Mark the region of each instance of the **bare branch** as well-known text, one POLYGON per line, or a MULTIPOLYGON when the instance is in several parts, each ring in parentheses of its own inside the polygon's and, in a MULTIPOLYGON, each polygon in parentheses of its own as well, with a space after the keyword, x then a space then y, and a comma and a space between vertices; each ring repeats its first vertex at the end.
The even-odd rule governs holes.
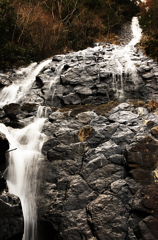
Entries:
POLYGON ((19 42, 21 38, 28 23, 31 12, 36 9, 39 5, 39 1, 38 3, 35 7, 31 9, 27 16, 27 20, 23 26, 23 28, 19 37, 17 41, 19 44, 19 42))
POLYGON ((75 12, 78 1, 79 0, 77 0, 74 6, 74 7, 73 11, 68 14, 63 20, 62 18, 62 22, 64 22, 68 17, 68 21, 72 16, 74 12, 75 12))
POLYGON ((54 19, 54 17, 53 6, 52 4, 52 8, 49 7, 45 1, 44 3, 49 10, 51 11, 53 19, 54 19))
POLYGON ((17 148, 13 149, 12 149, 2 153, 0 155, 2 155, 6 153, 8 153, 12 151, 17 150, 17 148))

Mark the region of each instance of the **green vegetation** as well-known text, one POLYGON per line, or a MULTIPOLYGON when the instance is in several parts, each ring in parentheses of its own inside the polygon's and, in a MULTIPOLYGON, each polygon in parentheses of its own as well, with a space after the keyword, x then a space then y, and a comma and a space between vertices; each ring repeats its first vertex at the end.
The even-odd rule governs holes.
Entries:
POLYGON ((139 20, 141 28, 142 28, 143 32, 143 37, 141 43, 142 46, 144 47, 146 54, 157 60, 158 60, 158 13, 158 0, 146 0, 146 2, 141 3, 140 6, 140 20, 139 20))
POLYGON ((86 48, 96 42, 102 41, 107 42, 116 42, 115 30, 124 22, 127 17, 131 17, 138 12, 139 8, 133 1, 127 0, 0 0, 0 30, 1 34, 0 43, 0 60, 1 68, 12 65, 21 65, 26 64, 32 61, 39 61, 43 59, 59 53, 64 53, 70 50, 74 51, 86 48))

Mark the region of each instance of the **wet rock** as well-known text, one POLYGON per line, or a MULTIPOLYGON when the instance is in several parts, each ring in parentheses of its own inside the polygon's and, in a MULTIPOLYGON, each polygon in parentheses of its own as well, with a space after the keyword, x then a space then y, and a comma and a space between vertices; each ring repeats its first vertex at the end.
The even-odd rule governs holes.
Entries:
POLYGON ((137 143, 133 143, 128 147, 127 148, 127 160, 129 164, 129 165, 133 163, 145 168, 152 168, 156 163, 158 161, 157 156, 157 148, 158 142, 153 138, 149 135, 150 136, 143 136, 139 139, 140 138, 136 138, 139 140, 137 143))
POLYGON ((42 151, 42 152, 45 156, 49 150, 56 146, 60 144, 60 141, 58 140, 54 137, 48 140, 43 144, 42 151))
POLYGON ((89 202, 92 199, 90 198, 89 200, 89 196, 91 192, 91 190, 86 182, 79 176, 74 176, 76 177, 72 177, 69 184, 70 189, 67 192, 67 199, 64 205, 64 208, 66 211, 77 210, 81 209, 86 207, 86 206, 89 202))
POLYGON ((1 132, 0 133, 0 152, 1 154, 6 152, 9 148, 9 142, 7 138, 6 139, 6 135, 1 132))
POLYGON ((62 127, 64 128, 60 128, 54 133, 58 140, 62 143, 68 145, 72 143, 74 143, 78 142, 78 131, 76 130, 70 129, 72 128, 68 128, 62 127))
POLYGON ((111 156, 108 158, 109 161, 115 164, 120 164, 121 165, 122 164, 124 159, 122 155, 116 154, 111 156))
POLYGON ((82 174, 85 180, 86 179, 91 175, 92 171, 93 173, 96 169, 100 168, 100 169, 106 165, 108 164, 108 162, 106 158, 103 154, 97 154, 91 157, 93 158, 87 163, 82 172, 82 174))
POLYGON ((36 85, 38 88, 42 88, 44 86, 44 82, 43 82, 41 77, 40 76, 36 76, 36 85))
POLYGON ((79 122, 86 124, 90 122, 91 120, 97 116, 94 112, 84 112, 77 114, 77 116, 76 117, 79 122))
POLYGON ((91 95, 92 94, 92 90, 90 88, 86 87, 77 87, 73 89, 75 90, 75 92, 82 95, 91 95))
POLYGON ((0 108, 0 118, 4 118, 5 114, 4 110, 2 109, 4 108, 0 108))
POLYGON ((55 55, 52 59, 52 61, 55 61, 59 62, 63 60, 64 56, 65 55, 55 55))
POLYGON ((120 199, 112 195, 108 194, 100 194, 98 198, 90 203, 87 207, 88 217, 88 221, 91 226, 93 226, 97 239, 103 240, 116 239, 124 239, 125 237, 125 233, 127 229, 127 218, 125 214, 125 210, 124 206, 120 200, 120 199), (116 208, 114 207, 117 206, 116 208))
POLYGON ((20 104, 14 103, 10 103, 12 104, 5 105, 3 108, 3 109, 5 112, 6 116, 7 116, 12 119, 15 119, 17 114, 20 112, 20 104))
POLYGON ((7 163, 5 154, 8 149, 9 149, 10 145, 10 144, 7 138, 6 139, 6 135, 1 132, 0 133, 0 173, 5 171, 6 167, 7 167, 7 163))
POLYGON ((157 126, 151 129, 152 136, 153 135, 155 135, 153 136, 158 137, 158 126, 157 126))
POLYGON ((0 88, 3 88, 8 86, 12 84, 12 81, 4 75, 2 74, 0 74, 0 88))
POLYGON ((157 201, 158 197, 158 193, 157 184, 153 184, 145 186, 138 191, 133 199, 132 204, 132 209, 139 212, 140 211, 146 213, 146 216, 151 215, 157 219, 158 217, 157 201))
POLYGON ((144 240, 148 240, 149 239, 154 240, 158 239, 157 227, 158 221, 158 220, 151 216, 149 216, 147 217, 140 222, 138 226, 134 228, 136 235, 136 236, 141 237, 139 236, 143 236, 143 238, 144 240))
POLYGON ((145 80, 148 79, 152 79, 154 77, 154 73, 145 73, 147 74, 143 74, 142 76, 145 80))
POLYGON ((118 112, 117 112, 113 114, 110 115, 108 119, 111 121, 115 122, 124 123, 131 122, 129 123, 137 122, 139 115, 136 114, 131 112, 132 111, 120 111, 118 112))
POLYGON ((0 239, 8 240, 11 236, 12 237, 18 233, 22 233, 23 231, 23 220, 22 211, 19 202, 18 198, 12 195, 8 194, 9 195, 4 195, 0 196, 0 222, 1 228, 0 235, 0 239))
POLYGON ((135 134, 128 128, 123 126, 120 126, 117 130, 113 135, 111 139, 117 144, 120 145, 120 146, 129 144, 133 138, 135 134))
POLYGON ((72 104, 76 105, 81 103, 81 100, 78 95, 74 93, 71 93, 63 97, 63 99, 64 103, 70 105, 68 104, 72 104))
POLYGON ((37 110, 37 104, 33 103, 25 103, 21 106, 21 110, 24 111, 29 112, 33 112, 37 110))
POLYGON ((60 121, 68 118, 68 114, 62 112, 56 111, 57 112, 53 112, 49 117, 49 121, 53 122, 54 121, 60 121))

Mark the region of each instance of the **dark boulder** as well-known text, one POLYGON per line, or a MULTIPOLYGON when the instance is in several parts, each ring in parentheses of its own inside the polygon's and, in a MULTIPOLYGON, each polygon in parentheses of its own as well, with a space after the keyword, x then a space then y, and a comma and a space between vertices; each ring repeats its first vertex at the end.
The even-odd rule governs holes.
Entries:
POLYGON ((14 103, 10 103, 12 104, 5 105, 3 108, 6 115, 8 117, 11 119, 16 119, 16 115, 20 112, 20 104, 14 103))

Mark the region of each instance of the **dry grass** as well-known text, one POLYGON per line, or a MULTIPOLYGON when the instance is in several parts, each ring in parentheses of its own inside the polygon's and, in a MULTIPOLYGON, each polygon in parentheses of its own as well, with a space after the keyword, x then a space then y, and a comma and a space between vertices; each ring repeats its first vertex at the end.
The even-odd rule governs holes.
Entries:
POLYGON ((81 141, 82 142, 87 140, 91 135, 93 131, 93 130, 90 126, 86 126, 82 128, 81 128, 78 134, 78 138, 80 142, 81 141))
POLYGON ((110 33, 106 35, 101 35, 97 37, 94 41, 99 43, 100 42, 109 43, 117 45, 119 44, 119 39, 118 35, 117 35, 114 33, 110 33))

